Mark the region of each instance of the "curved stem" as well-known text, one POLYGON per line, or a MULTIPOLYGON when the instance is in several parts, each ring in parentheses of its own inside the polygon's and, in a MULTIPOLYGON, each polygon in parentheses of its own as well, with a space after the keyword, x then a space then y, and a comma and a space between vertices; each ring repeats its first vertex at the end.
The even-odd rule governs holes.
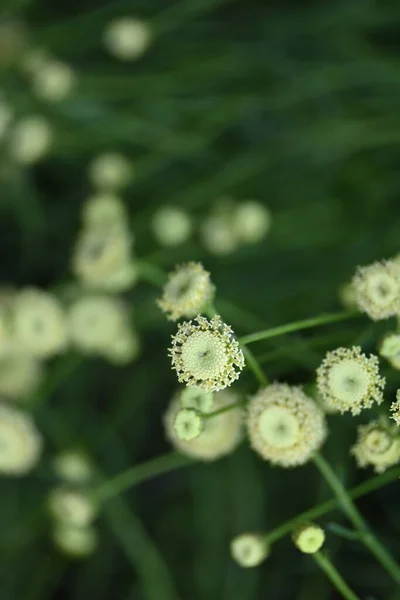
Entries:
POLYGON ((268 380, 263 371, 260 365, 252 352, 241 342, 241 347, 245 356, 247 364, 249 368, 252 372, 259 383, 264 387, 268 384, 268 380))
POLYGON ((312 555, 314 559, 319 566, 325 573, 330 580, 333 585, 340 593, 346 600, 360 600, 359 596, 354 593, 344 580, 336 568, 327 556, 318 552, 317 552, 312 555))
POLYGON ((299 330, 312 328, 321 325, 342 321, 361 316, 361 313, 352 311, 353 312, 344 312, 322 315, 312 318, 294 322, 250 334, 239 339, 242 344, 247 344, 278 336, 299 330))
POLYGON ((192 464, 194 460, 188 457, 175 452, 171 452, 135 466, 102 483, 98 488, 93 491, 93 499, 97 502, 103 502, 113 497, 117 496, 124 491, 152 477, 192 464))
POLYGON ((360 534, 362 542, 368 548, 378 561, 398 584, 400 582, 400 568, 389 552, 374 535, 371 531, 356 507, 347 491, 342 484, 327 461, 318 453, 315 453, 313 459, 320 472, 336 496, 339 504, 360 534))

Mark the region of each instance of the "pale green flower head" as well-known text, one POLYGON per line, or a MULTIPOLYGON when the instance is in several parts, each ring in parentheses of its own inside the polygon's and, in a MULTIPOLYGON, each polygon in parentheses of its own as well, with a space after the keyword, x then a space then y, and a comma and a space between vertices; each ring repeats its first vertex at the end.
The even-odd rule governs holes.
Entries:
POLYGON ((238 240, 242 243, 250 244, 259 242, 266 237, 271 225, 271 214, 267 207, 260 202, 253 200, 247 200, 239 203, 235 209, 233 215, 233 230, 238 240))
POLYGON ((34 72, 32 84, 33 91, 37 97, 48 102, 55 103, 66 99, 72 92, 76 83, 76 75, 73 69, 68 65, 60 61, 53 60, 49 60, 34 72))
POLYGON ((349 411, 354 415, 359 414, 363 409, 370 408, 374 403, 381 404, 383 400, 383 390, 385 383, 385 379, 379 375, 379 363, 377 357, 373 355, 367 356, 361 352, 361 348, 355 346, 350 349, 346 348, 339 348, 328 352, 317 371, 317 382, 318 390, 324 399, 327 405, 336 408, 342 413, 349 411))
POLYGON ((164 246, 170 247, 179 246, 188 240, 192 232, 192 223, 189 214, 184 210, 177 207, 169 206, 164 206, 156 211, 152 217, 151 226, 153 234, 158 243, 164 246))
POLYGON ((110 152, 99 155, 90 164, 88 173, 90 181, 95 188, 104 191, 112 192, 126 187, 134 177, 134 168, 131 162, 123 155, 115 152, 110 152))
POLYGON ((49 151, 54 140, 54 135, 53 130, 50 124, 44 117, 37 115, 32 115, 24 117, 17 121, 11 129, 9 137, 9 149, 10 155, 16 163, 24 165, 32 164, 42 159, 49 151))
POLYGON ((147 22, 137 18, 126 16, 112 21, 108 24, 103 37, 105 46, 111 55, 122 61, 128 61, 137 59, 146 51, 151 43, 153 36, 152 30, 147 22))
POLYGON ((365 313, 374 321, 386 319, 399 313, 400 309, 400 266, 393 261, 380 261, 364 267, 358 267, 356 274, 353 278, 352 282, 356 295, 356 301, 360 310, 365 313))
POLYGON ((52 534, 53 542, 60 550, 66 554, 76 558, 83 558, 93 553, 98 544, 98 540, 97 531, 92 526, 78 527, 65 524, 61 522, 57 522, 54 527, 52 534))
POLYGON ((95 504, 89 499, 88 495, 83 492, 76 489, 72 489, 65 487, 56 487, 50 493, 48 499, 48 507, 51 514, 58 522, 75 527, 84 527, 90 524, 95 518, 97 513, 95 504))
POLYGON ((382 340, 379 347, 379 355, 389 360, 394 358, 400 356, 400 333, 395 332, 391 332, 387 334, 382 340))
POLYGON ((172 347, 168 350, 172 360, 172 368, 177 371, 179 382, 198 387, 206 391, 219 391, 231 385, 240 375, 241 371, 245 365, 244 356, 238 342, 234 337, 231 327, 222 322, 221 318, 217 315, 210 320, 199 315, 192 321, 184 322, 178 326, 178 332, 172 338, 172 347))
POLYGON ((194 408, 202 412, 206 413, 210 412, 213 408, 214 404, 213 397, 213 393, 204 391, 200 388, 191 386, 185 386, 180 393, 180 400, 182 408, 194 408))
POLYGON ((42 452, 43 443, 42 438, 31 416, 16 408, 1 403, 0 408, 0 473, 7 475, 18 476, 24 475, 33 469, 37 464, 42 452))
POLYGON ((174 429, 178 438, 182 440, 189 441, 199 437, 204 428, 204 420, 198 411, 192 408, 180 408, 177 413, 174 420, 174 429))
POLYGON ((302 552, 308 554, 313 554, 319 551, 323 545, 325 540, 325 532, 319 525, 312 523, 304 524, 297 528, 293 534, 292 539, 297 548, 302 552))
POLYGON ((259 565, 268 557, 270 549, 265 537, 257 533, 249 533, 251 532, 238 535, 231 541, 230 548, 232 557, 239 566, 246 568, 251 568, 259 565))
POLYGON ((157 300, 157 304, 166 315, 168 319, 175 321, 182 317, 192 318, 201 312, 211 301, 214 295, 215 288, 210 279, 210 273, 206 271, 200 263, 190 262, 178 266, 173 272, 169 274, 168 280, 163 289, 163 294, 161 298, 157 300))
POLYGON ((326 436, 326 428, 324 414, 318 405, 299 388, 290 386, 286 384, 275 383, 260 390, 255 396, 250 399, 247 410, 247 427, 251 446, 261 457, 275 465, 286 467, 293 467, 306 463, 311 457, 312 453, 319 449, 326 436))
POLYGON ((392 413, 391 418, 395 421, 396 425, 400 426, 400 390, 396 390, 396 401, 392 403, 390 409, 392 413))
POLYGON ((358 466, 362 468, 370 466, 374 468, 375 472, 381 473, 390 467, 396 464, 400 461, 400 436, 398 435, 396 425, 390 425, 387 419, 383 418, 358 427, 358 435, 356 444, 352 447, 351 452, 355 458, 358 466))

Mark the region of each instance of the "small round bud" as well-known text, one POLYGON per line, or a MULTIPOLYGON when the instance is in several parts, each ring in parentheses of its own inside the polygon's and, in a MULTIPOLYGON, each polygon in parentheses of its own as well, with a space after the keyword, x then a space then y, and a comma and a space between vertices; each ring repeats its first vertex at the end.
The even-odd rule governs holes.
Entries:
POLYGON ((49 495, 48 500, 48 506, 51 514, 55 519, 64 524, 75 527, 84 527, 90 524, 94 519, 96 515, 96 510, 94 505, 84 493, 76 490, 60 487, 52 490, 49 495))
POLYGON ((102 190, 111 192, 125 187, 130 183, 133 175, 133 165, 123 155, 116 153, 107 153, 98 156, 94 159, 89 167, 89 178, 94 187, 102 190))
POLYGON ((110 193, 97 193, 86 200, 82 212, 82 217, 85 227, 92 229, 111 227, 122 223, 126 223, 127 218, 124 205, 120 198, 110 193))
POLYGON ((67 450, 57 455, 54 460, 53 463, 54 470, 58 477, 68 483, 76 485, 81 485, 89 482, 93 475, 93 468, 87 456, 82 452, 78 450, 67 450))
POLYGON ((164 207, 157 210, 153 216, 151 225, 154 236, 159 244, 166 246, 177 246, 184 243, 188 239, 191 234, 192 228, 192 224, 189 216, 187 212, 178 208, 170 207, 164 207))
POLYGON ((199 315, 192 321, 184 322, 178 326, 178 332, 172 338, 172 346, 169 350, 172 361, 172 366, 177 372, 179 382, 198 387, 206 391, 216 391, 224 389, 238 379, 241 371, 245 365, 244 356, 230 326, 224 324, 218 314, 209 320, 199 315))
POLYGON ((71 305, 68 318, 69 330, 72 343, 83 352, 93 353, 101 353, 114 343, 122 333, 126 327, 126 315, 124 307, 120 300, 109 296, 101 295, 93 295, 80 298, 71 305))
POLYGON ((231 542, 230 548, 232 557, 239 566, 246 568, 250 568, 255 567, 262 563, 268 556, 270 551, 269 546, 264 536, 256 533, 244 533, 234 538, 231 542))
POLYGON ((380 344, 379 349, 379 355, 389 360, 398 356, 400 356, 400 334, 395 332, 391 332, 385 335, 380 344))
POLYGON ((68 335, 66 315, 62 305, 56 297, 44 291, 32 288, 23 290, 16 295, 13 310, 13 323, 15 339, 19 342, 23 350, 38 358, 45 359, 64 351, 68 344, 68 335))
POLYGON ((8 406, 4 404, 0 404, 0 473, 16 476, 23 475, 32 470, 38 462, 42 451, 42 439, 31 416, 13 407, 8 406))
MULTIPOLYGON (((185 391, 173 398, 164 417, 164 423, 166 436, 173 446, 181 453, 202 461, 212 461, 220 458, 230 453, 236 448, 243 438, 243 420, 242 411, 238 406, 216 416, 204 420, 203 429, 197 438, 186 440, 179 438, 174 427, 175 418, 184 405, 181 399, 185 391)), ((207 408, 206 413, 230 406, 237 401, 237 396, 229 390, 215 393, 213 405, 207 408)))
POLYGON ((352 447, 351 452, 354 456, 359 467, 364 468, 371 465, 377 473, 382 473, 388 468, 398 463, 400 459, 400 438, 396 431, 396 426, 390 426, 386 419, 382 419, 373 421, 366 425, 362 425, 358 427, 358 435, 356 444, 352 447))
POLYGON ((18 163, 25 164, 31 164, 37 162, 48 152, 53 141, 53 132, 47 120, 39 116, 29 116, 20 119, 11 129, 9 141, 10 145, 9 149, 11 157, 18 163))
POLYGON ((383 390, 385 383, 385 379, 379 376, 379 363, 377 357, 373 355, 367 356, 361 352, 361 347, 354 347, 350 349, 341 348, 328 352, 317 372, 317 382, 318 390, 325 400, 327 404, 337 408, 341 413, 349 411, 354 415, 359 414, 363 409, 370 408, 374 403, 381 404, 383 400, 383 390))
POLYGON ((158 306, 166 313, 169 319, 175 321, 182 317, 186 317, 190 318, 195 316, 199 313, 207 306, 214 296, 215 288, 210 279, 210 273, 206 271, 200 263, 190 262, 179 266, 173 272, 169 274, 168 281, 164 287, 162 297, 157 302, 158 306))
POLYGON ((310 523, 299 526, 293 534, 292 539, 297 548, 302 552, 308 554, 313 554, 319 551, 323 545, 325 540, 325 531, 317 524, 310 523))
POLYGON ((240 203, 234 211, 233 218, 233 230, 235 235, 240 242, 247 244, 260 242, 267 234, 271 225, 271 220, 270 211, 264 205, 259 202, 249 200, 240 203))
POLYGON ((45 63, 34 72, 33 81, 33 90, 37 97, 49 102, 58 102, 64 100, 71 92, 75 84, 75 73, 69 66, 59 61, 52 60, 45 63))
POLYGON ((120 60, 126 61, 136 59, 142 55, 148 48, 152 39, 152 33, 150 27, 146 22, 136 18, 128 17, 124 17, 113 21, 108 25, 104 33, 104 43, 108 51, 115 57, 120 60))
POLYGON ((53 542, 61 551, 76 558, 83 558, 93 553, 97 546, 98 540, 97 532, 92 526, 82 527, 76 527, 61 523, 57 523, 52 533, 53 542))
POLYGON ((324 415, 318 405, 299 388, 283 384, 275 383, 260 390, 250 401, 248 406, 247 423, 251 447, 266 460, 283 467, 292 467, 304 464, 310 459, 313 453, 320 448, 326 436, 326 428, 324 415))
POLYGON ((174 420, 174 429, 178 438, 185 441, 189 441, 198 438, 204 428, 204 420, 198 411, 192 408, 182 408, 177 413, 174 420))
POLYGON ((388 318, 399 313, 400 309, 400 266, 393 261, 380 261, 364 267, 359 267, 352 281, 353 286, 356 294, 356 299, 359 309, 367 314, 371 319, 375 321, 388 318))

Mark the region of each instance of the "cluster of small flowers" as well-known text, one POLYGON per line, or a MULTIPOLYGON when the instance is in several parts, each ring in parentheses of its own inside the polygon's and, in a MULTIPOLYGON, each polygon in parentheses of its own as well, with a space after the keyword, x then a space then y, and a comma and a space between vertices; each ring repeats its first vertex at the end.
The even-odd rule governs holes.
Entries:
MULTIPOLYGON (((252 200, 237 202, 229 199, 216 204, 211 213, 200 225, 200 237, 205 248, 211 253, 217 255, 224 255, 231 254, 244 244, 258 243, 264 239, 270 229, 271 219, 270 212, 262 203, 252 200)), ((152 230, 155 238, 162 246, 177 246, 187 241, 193 232, 193 223, 187 212, 177 207, 168 206, 161 208, 153 215, 152 224, 152 230)))
POLYGON ((50 491, 48 498, 48 507, 52 520, 52 538, 55 545, 64 553, 77 558, 82 558, 92 553, 96 548, 98 540, 97 531, 93 523, 97 514, 97 508, 95 502, 91 499, 88 486, 93 479, 93 469, 89 460, 85 454, 79 450, 72 449, 63 452, 55 458, 53 464, 56 475, 61 481, 59 485, 50 491))

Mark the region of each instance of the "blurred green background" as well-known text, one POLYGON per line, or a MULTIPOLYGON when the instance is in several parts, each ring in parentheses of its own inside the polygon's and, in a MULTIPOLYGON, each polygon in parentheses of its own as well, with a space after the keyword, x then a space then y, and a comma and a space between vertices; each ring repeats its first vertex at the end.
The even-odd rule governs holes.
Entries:
MULTIPOLYGON (((400 224, 398 151, 400 138, 400 61, 398 51, 400 7, 396 2, 365 0, 318 2, 240 0, 50 1, 2 0, 0 14, 3 21, 22 23, 30 42, 68 63, 77 73, 77 87, 69 98, 57 105, 38 100, 17 69, 6 67, 1 71, 1 88, 19 116, 32 113, 45 115, 55 130, 55 146, 39 163, 23 168, 10 164, 4 144, 0 145, 0 216, 1 277, 3 284, 52 288, 71 279, 70 262, 84 201, 91 192, 87 177, 88 163, 101 152, 119 151, 135 164, 135 177, 123 196, 135 238, 135 254, 167 272, 181 261, 200 260, 211 273, 217 288, 217 307, 239 335, 275 325, 341 309, 337 288, 351 277, 356 266, 398 253, 400 224), (223 257, 207 253, 196 231, 221 196, 257 199, 271 211, 271 229, 266 239, 223 257), (150 48, 137 60, 124 63, 108 55, 101 38, 110 19, 128 15, 147 20, 154 34, 150 48), (174 249, 160 247, 151 231, 151 216, 163 205, 179 206, 189 213, 196 233, 174 249)), ((38 469, 25 478, 0 480, 0 600, 94 599, 143 600, 331 600, 338 597, 312 560, 296 551, 287 537, 277 544, 267 562, 255 569, 239 569, 228 556, 231 537, 246 530, 266 530, 331 496, 311 465, 287 471, 266 466, 244 443, 233 455, 209 465, 195 464, 148 481, 109 503, 98 519, 99 543, 97 550, 83 561, 70 560, 51 544, 45 498, 55 479, 49 463, 56 452, 79 442, 107 476, 169 451, 160 419, 177 385, 166 352, 174 328, 154 305, 160 290, 142 279, 126 296, 142 346, 138 361, 120 368, 88 357, 51 389, 35 415, 47 448, 38 469)), ((358 342, 371 351, 390 323, 372 325, 364 318, 258 343, 254 348, 270 379, 309 384, 327 349, 358 342)), ((388 578, 359 544, 328 533, 330 554, 347 580, 364 599, 398 599, 388 578)), ((395 483, 358 502, 362 512, 396 556, 400 555, 398 498, 395 483)), ((325 452, 349 486, 365 480, 371 473, 357 471, 348 451, 355 438, 355 419, 333 416, 325 452)), ((257 389, 247 370, 236 386, 247 394, 257 389)), ((49 380, 66 367, 67 355, 49 363, 49 380)), ((396 372, 386 367, 388 398, 400 383, 396 372)), ((325 524, 344 520, 338 511, 323 518, 325 524)))

